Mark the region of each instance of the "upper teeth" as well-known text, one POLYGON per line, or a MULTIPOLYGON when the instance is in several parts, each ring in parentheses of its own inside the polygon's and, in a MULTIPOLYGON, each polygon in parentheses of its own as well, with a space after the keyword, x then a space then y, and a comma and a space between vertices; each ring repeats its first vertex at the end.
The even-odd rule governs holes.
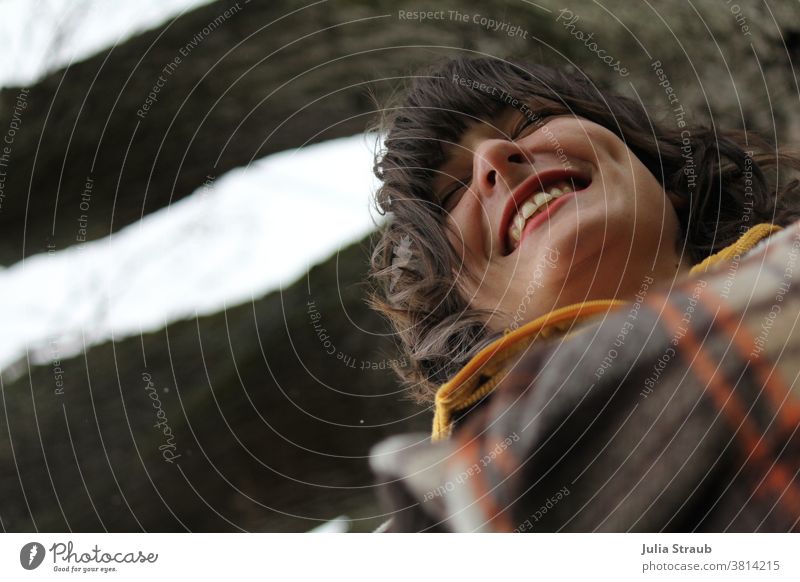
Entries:
POLYGON ((573 189, 567 181, 561 181, 549 189, 545 192, 537 192, 523 203, 512 220, 508 232, 512 250, 518 245, 526 222, 540 210, 545 208, 548 203, 555 199, 573 191, 573 189))

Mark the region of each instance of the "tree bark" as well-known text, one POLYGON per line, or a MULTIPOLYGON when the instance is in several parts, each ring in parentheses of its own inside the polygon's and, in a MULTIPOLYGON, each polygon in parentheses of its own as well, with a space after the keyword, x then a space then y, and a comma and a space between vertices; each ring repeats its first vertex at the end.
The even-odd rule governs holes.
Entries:
POLYGON ((0 483, 0 514, 4 531, 239 531, 305 531, 344 513, 352 517, 354 530, 367 531, 379 525, 374 484, 365 459, 373 443, 404 430, 429 430, 430 414, 406 398, 388 368, 392 358, 392 340, 380 318, 363 301, 365 242, 361 242, 339 253, 292 286, 257 301, 215 315, 172 323, 161 331, 96 346, 76 357, 61 357, 57 341, 46 348, 51 361, 31 368, 14 381, 3 377, 3 398, 0 402, 0 464, 5 470, 0 483))

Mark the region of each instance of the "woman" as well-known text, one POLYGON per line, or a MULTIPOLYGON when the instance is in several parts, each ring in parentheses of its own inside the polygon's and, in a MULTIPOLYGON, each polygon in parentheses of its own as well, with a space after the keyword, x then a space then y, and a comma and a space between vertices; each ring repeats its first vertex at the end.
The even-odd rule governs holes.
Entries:
MULTIPOLYGON (((395 507, 406 507, 409 495, 418 501, 418 511, 395 516, 395 529, 519 530, 531 522, 529 508, 563 490, 543 477, 554 470, 543 450, 559 451, 580 434, 562 430, 555 450, 545 447, 548 414, 565 420, 581 410, 587 423, 610 414, 595 437, 603 439, 622 411, 631 411, 632 395, 672 381, 676 389, 700 389, 700 383, 677 379, 674 364, 697 349, 695 333, 707 321, 693 312, 708 286, 732 294, 730 283, 699 278, 714 263, 738 264, 749 250, 800 217, 796 180, 776 182, 772 172, 781 161, 798 168, 797 159, 774 152, 767 142, 752 135, 687 125, 683 119, 657 122, 640 102, 603 91, 585 77, 541 66, 484 58, 452 60, 418 77, 402 104, 388 113, 385 147, 375 167, 382 184, 376 202, 390 217, 374 248, 371 273, 379 286, 372 303, 393 322, 408 366, 397 370, 419 401, 435 400, 434 441, 442 441, 454 432, 457 442, 412 446, 418 439, 393 441, 377 449, 372 463, 379 474, 394 477, 395 507), (669 303, 685 305, 671 334, 653 332, 669 303), (488 510, 469 494, 480 481, 486 488, 481 498, 490 501, 488 510), (655 380, 645 374, 665 360, 655 380), (590 390, 595 406, 584 409, 590 390), (547 407, 536 399, 550 393, 547 407), (433 463, 421 472, 421 458, 433 463), (551 376, 559 368, 568 378, 551 376)), ((562 503, 545 529, 570 522, 579 529, 601 527, 598 515, 576 521, 575 505, 562 503)), ((660 395, 632 405, 653 425, 660 395)), ((627 517, 602 523, 611 528, 634 527, 627 517)), ((639 521, 639 528, 667 527, 661 519, 639 521)), ((676 526, 695 529, 705 522, 699 517, 676 526)), ((592 499, 590 487, 571 498, 592 499)), ((679 510, 674 498, 665 511, 679 510)))

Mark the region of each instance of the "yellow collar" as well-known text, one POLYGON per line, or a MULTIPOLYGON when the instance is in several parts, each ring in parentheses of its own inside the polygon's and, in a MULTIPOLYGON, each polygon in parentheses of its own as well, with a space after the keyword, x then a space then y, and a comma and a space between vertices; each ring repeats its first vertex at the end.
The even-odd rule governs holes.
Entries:
MULTIPOLYGON (((440 386, 436 393, 432 437, 434 441, 448 438, 452 430, 452 420, 454 413, 467 409, 492 392, 502 379, 510 359, 527 348, 538 338, 547 338, 563 334, 573 327, 591 318, 628 303, 627 301, 605 299, 589 301, 570 305, 552 311, 499 338, 481 350, 449 381, 440 386)), ((690 275, 704 273, 712 265, 727 261, 748 251, 761 240, 782 229, 778 226, 766 223, 753 226, 734 243, 691 268, 690 275)))

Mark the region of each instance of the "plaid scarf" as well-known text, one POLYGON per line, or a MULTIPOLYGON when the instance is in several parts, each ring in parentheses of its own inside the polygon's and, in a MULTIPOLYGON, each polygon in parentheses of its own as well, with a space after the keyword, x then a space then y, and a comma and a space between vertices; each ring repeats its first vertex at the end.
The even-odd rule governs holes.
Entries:
POLYGON ((800 371, 800 334, 794 331, 800 312, 800 245, 800 222, 775 235, 780 228, 764 224, 749 230, 738 242, 693 268, 691 274, 670 290, 651 287, 631 302, 598 302, 551 313, 488 346, 437 394, 433 441, 423 434, 400 435, 384 441, 372 450, 371 463, 381 483, 382 504, 393 516, 388 531, 793 531, 800 528, 800 434, 800 404, 793 386, 800 371))

